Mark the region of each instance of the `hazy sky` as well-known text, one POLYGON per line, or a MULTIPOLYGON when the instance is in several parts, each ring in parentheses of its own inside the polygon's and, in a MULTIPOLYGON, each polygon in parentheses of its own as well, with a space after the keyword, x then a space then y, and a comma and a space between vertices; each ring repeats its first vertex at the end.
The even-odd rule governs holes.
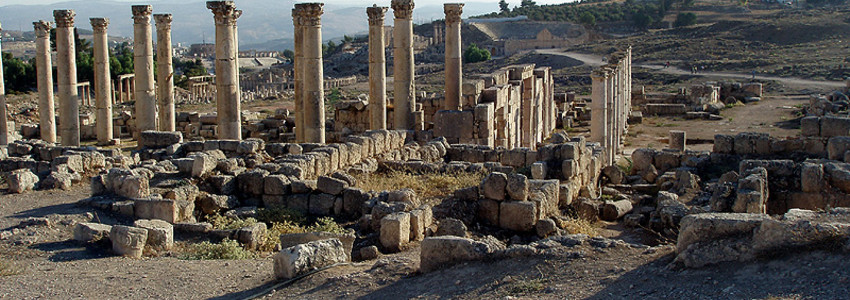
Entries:
MULTIPOLYGON (((324 3, 339 5, 348 5, 357 6, 370 5, 374 3, 380 3, 384 2, 388 5, 391 0, 325 0, 324 3)), ((63 2, 68 2, 68 0, 1 0, 0 5, 31 4, 49 4, 63 2)), ((498 2, 498 0, 467 0, 463 1, 453 0, 420 0, 416 3, 440 3, 471 2, 498 2)), ((541 4, 551 4, 569 2, 569 0, 536 0, 536 3, 541 4)), ((109 0, 116 2, 145 3, 151 3, 162 2, 156 0, 150 1, 140 0, 109 0)), ((518 5, 522 1, 520 0, 506 0, 511 6, 518 5)), ((273 2, 276 0, 267 0, 273 2)))

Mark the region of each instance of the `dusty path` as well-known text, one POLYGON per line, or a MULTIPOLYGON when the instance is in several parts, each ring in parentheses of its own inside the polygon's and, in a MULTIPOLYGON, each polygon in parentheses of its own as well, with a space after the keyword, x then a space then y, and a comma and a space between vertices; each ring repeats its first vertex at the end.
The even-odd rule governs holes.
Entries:
MULTIPOLYGON (((787 85, 802 86, 815 86, 823 88, 841 88, 847 85, 843 82, 806 80, 808 79, 759 75, 757 73, 755 77, 750 74, 723 72, 701 72, 694 74, 690 71, 681 69, 673 66, 666 68, 662 65, 650 64, 635 64, 635 66, 649 69, 661 72, 661 73, 677 75, 689 75, 709 77, 731 78, 738 79, 752 79, 766 81, 776 81, 787 85)), ((588 54, 572 52, 564 52, 564 49, 543 49, 541 50, 534 50, 538 53, 552 55, 557 55, 569 57, 580 61, 591 66, 601 66, 607 63, 602 60, 603 56, 592 54, 588 54)))

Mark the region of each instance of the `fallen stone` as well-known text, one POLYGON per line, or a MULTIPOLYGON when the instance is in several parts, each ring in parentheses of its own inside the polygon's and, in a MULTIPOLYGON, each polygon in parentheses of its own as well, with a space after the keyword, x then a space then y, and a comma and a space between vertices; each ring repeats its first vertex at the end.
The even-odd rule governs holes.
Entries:
POLYGON ((340 263, 347 262, 348 258, 341 242, 336 239, 327 239, 306 243, 283 249, 274 256, 274 273, 276 278, 281 279, 290 279, 307 273, 314 270, 340 263))
POLYGON ((84 242, 95 242, 104 239, 108 239, 112 226, 104 224, 94 223, 77 223, 74 228, 73 237, 74 235, 74 240, 84 242))
POLYGON ((485 258, 504 247, 504 245, 492 245, 487 243, 475 241, 470 239, 452 236, 441 236, 439 237, 429 237, 424 240, 421 245, 420 262, 420 270, 423 272, 430 272, 440 268, 449 267, 455 264, 465 261, 480 260, 485 258))
POLYGON ((173 246, 173 241, 174 235, 173 230, 173 226, 167 222, 160 220, 136 220, 133 226, 147 230, 147 237, 146 244, 155 250, 170 250, 173 246))
POLYGON ((10 193, 17 193, 19 194, 34 189, 39 180, 38 176, 32 172, 28 169, 18 169, 9 173, 6 179, 8 185, 8 189, 10 193))
POLYGON ((112 249, 116 254, 132 258, 141 258, 146 244, 148 232, 146 229, 120 225, 112 226, 109 236, 112 243, 112 249))

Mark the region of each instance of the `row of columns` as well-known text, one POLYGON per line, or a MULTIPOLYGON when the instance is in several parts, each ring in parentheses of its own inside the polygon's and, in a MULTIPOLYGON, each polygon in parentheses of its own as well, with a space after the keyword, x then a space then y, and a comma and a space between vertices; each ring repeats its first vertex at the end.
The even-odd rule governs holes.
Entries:
POLYGON ((616 53, 609 59, 611 63, 593 71, 591 75, 592 81, 591 124, 591 141, 600 143, 604 149, 603 157, 605 165, 611 165, 616 163, 616 156, 620 151, 626 129, 628 117, 631 111, 631 46, 626 51, 616 53))
MULTIPOLYGON (((169 131, 175 130, 173 87, 173 71, 171 65, 171 49, 170 26, 172 18, 170 14, 156 15, 159 43, 158 63, 160 72, 159 93, 154 91, 153 56, 150 22, 152 7, 148 5, 131 6, 134 23, 134 63, 135 73, 119 76, 114 95, 110 74, 108 39, 107 31, 109 23, 108 18, 90 18, 94 35, 93 44, 95 65, 94 72, 95 83, 96 131, 99 145, 117 144, 113 137, 112 110, 113 101, 123 102, 135 99, 137 126, 138 131, 159 129, 169 131), (157 108, 159 108, 159 122, 157 122, 157 108), (157 101, 157 94, 161 97, 157 101)), ((59 136, 63 145, 80 146, 79 100, 80 96, 76 74, 76 57, 73 36, 76 13, 72 10, 54 10, 54 17, 56 28, 56 50, 57 84, 59 103, 59 136)), ((36 35, 36 60, 37 64, 41 135, 43 140, 57 143, 53 96, 52 67, 49 34, 52 25, 46 21, 33 22, 36 35)), ((83 84, 83 97, 90 100, 88 83, 83 84)))

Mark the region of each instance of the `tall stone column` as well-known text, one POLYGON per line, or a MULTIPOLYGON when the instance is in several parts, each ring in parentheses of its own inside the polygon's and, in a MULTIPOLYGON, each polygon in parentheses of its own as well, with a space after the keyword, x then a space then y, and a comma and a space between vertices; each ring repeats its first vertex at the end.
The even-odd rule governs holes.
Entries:
POLYGON ((56 143, 56 127, 52 68, 53 70, 50 42, 50 34, 51 24, 46 21, 33 22, 36 39, 36 57, 37 85, 39 97, 38 105, 39 113, 39 122, 41 139, 48 142, 56 143))
POLYGON ((294 89, 295 123, 295 128, 296 142, 300 143, 304 142, 304 126, 303 103, 303 73, 302 67, 303 53, 302 49, 303 39, 303 30, 299 11, 295 8, 292 9, 292 14, 294 29, 294 52, 293 67, 294 89))
POLYGON ((606 103, 606 80, 604 72, 600 70, 594 70, 591 74, 592 81, 591 110, 590 130, 591 136, 590 141, 599 143, 603 146, 607 146, 605 140, 607 129, 607 117, 606 112, 607 108, 606 103))
MULTIPOLYGON (((7 120, 6 100, 5 91, 4 81, 3 68, 2 60, 0 60, 0 145, 7 145, 9 141, 8 140, 9 132, 7 120)), ((2 41, 0 41, 0 53, 2 53, 2 41)), ((2 32, 2 25, 0 25, 0 32, 2 32)), ((0 34, 0 40, 2 40, 2 34, 0 34)))
POLYGON ((414 118, 413 113, 416 101, 415 97, 413 41, 413 26, 412 15, 414 7, 414 0, 392 0, 391 5, 395 16, 393 33, 394 45, 394 56, 393 60, 394 74, 394 128, 404 130, 413 129, 414 118))
POLYGON ((77 86, 75 45, 74 36, 74 22, 75 12, 72 10, 54 10, 54 16, 56 24, 57 77, 57 81, 59 101, 59 135, 61 139, 61 144, 67 146, 80 146, 79 97, 77 86))
POLYGON ((445 44, 445 93, 444 110, 460 110, 462 101, 461 84, 462 86, 462 66, 461 33, 461 17, 464 4, 452 4, 448 3, 443 5, 446 19, 445 44))
POLYGON ((94 51, 95 68, 94 68, 96 112, 96 132, 99 145, 106 145, 113 144, 113 131, 111 93, 111 88, 110 65, 108 53, 108 49, 107 28, 110 21, 106 18, 91 18, 90 21, 93 29, 94 39, 93 47, 94 51))
POLYGON ((176 131, 176 126, 174 96, 174 86, 172 54, 171 24, 173 19, 171 14, 156 14, 154 17, 157 29, 157 61, 158 89, 157 94, 158 96, 159 130, 166 131, 176 131))
POLYGON ((366 9, 369 20, 369 71, 370 93, 369 103, 370 113, 370 129, 374 130, 387 129, 387 117, 386 108, 387 104, 386 91, 386 60, 384 34, 384 25, 385 15, 388 9, 387 7, 379 7, 375 5, 366 9))
POLYGON ((303 33, 302 53, 303 55, 301 68, 303 73, 302 83, 303 91, 303 104, 304 132, 305 142, 312 143, 325 143, 325 118, 322 52, 321 17, 323 13, 323 3, 307 3, 305 4, 296 4, 295 8, 300 16, 303 33))
POLYGON ((207 8, 213 11, 216 29, 216 54, 215 58, 216 86, 216 98, 218 129, 218 137, 222 139, 241 140, 241 109, 239 85, 239 76, 237 54, 237 42, 235 32, 235 27, 237 20, 242 14, 242 10, 237 10, 234 1, 207 1, 207 8))
POLYGON ((132 10, 134 22, 134 57, 135 87, 134 91, 135 97, 136 123, 137 135, 146 130, 157 130, 157 120, 153 57, 151 18, 152 6, 148 5, 133 5, 132 10))

